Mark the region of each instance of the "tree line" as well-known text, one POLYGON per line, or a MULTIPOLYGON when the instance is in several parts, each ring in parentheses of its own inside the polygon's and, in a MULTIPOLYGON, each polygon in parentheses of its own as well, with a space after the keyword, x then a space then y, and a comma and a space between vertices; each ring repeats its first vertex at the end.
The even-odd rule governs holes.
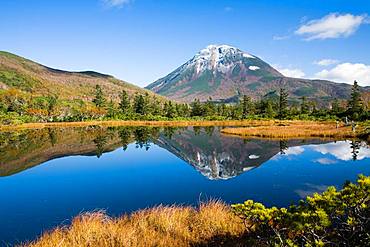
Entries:
MULTIPOLYGON (((289 104, 289 95, 286 89, 281 87, 277 99, 271 99, 267 98, 256 101, 245 95, 242 98, 238 103, 232 104, 213 102, 211 98, 205 102, 200 102, 197 98, 191 104, 183 104, 170 101, 161 102, 155 96, 153 97, 148 94, 137 94, 131 99, 125 90, 122 91, 118 105, 114 105, 112 101, 108 104, 106 104, 109 117, 122 117, 126 118, 142 116, 158 116, 170 119, 177 118, 203 118, 212 120, 257 118, 273 118, 284 119, 299 118, 303 119, 308 118, 337 118, 348 117, 353 120, 365 120, 369 118, 369 110, 366 105, 362 102, 360 89, 356 80, 352 87, 351 96, 348 102, 340 102, 337 98, 332 101, 329 108, 322 107, 318 107, 315 101, 308 101, 306 97, 301 97, 299 104, 289 104)), ((99 85, 97 86, 94 100, 93 101, 97 107, 103 107, 106 101, 99 85)))
POLYGON ((200 102, 197 98, 189 104, 165 100, 148 93, 129 95, 124 89, 120 94, 118 100, 110 99, 104 92, 100 85, 96 85, 93 99, 89 102, 79 99, 69 100, 59 99, 56 95, 42 96, 34 96, 16 89, 0 90, 0 124, 10 124, 20 122, 53 122, 99 120, 108 120, 112 119, 123 120, 167 120, 178 119, 231 120, 268 118, 273 119, 335 119, 347 117, 352 120, 368 120, 370 115, 367 103, 362 101, 360 89, 356 80, 352 87, 351 96, 348 101, 331 100, 329 107, 323 107, 305 97, 301 97, 298 102, 290 99, 287 90, 282 88, 272 97, 264 97, 259 100, 254 100, 246 95, 242 96, 238 103, 226 103, 214 102, 211 98, 204 102, 200 102))

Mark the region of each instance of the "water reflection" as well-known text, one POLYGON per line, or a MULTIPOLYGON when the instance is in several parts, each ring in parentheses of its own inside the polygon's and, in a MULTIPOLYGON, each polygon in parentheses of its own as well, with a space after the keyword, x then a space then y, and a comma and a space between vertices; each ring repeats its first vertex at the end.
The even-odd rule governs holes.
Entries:
POLYGON ((370 149, 366 143, 358 140, 333 142, 314 139, 296 140, 273 140, 253 139, 249 140, 222 135, 217 127, 162 128, 156 127, 88 127, 86 128, 60 128, 33 130, 26 130, 19 132, 8 132, 0 133, 0 176, 8 176, 53 159, 65 156, 84 155, 89 156, 94 155, 99 158, 106 152, 110 152, 120 147, 125 151, 130 143, 134 143, 137 148, 148 150, 153 145, 157 145, 169 151, 189 164, 209 179, 229 179, 257 167, 271 159, 276 159, 280 155, 288 156, 301 154, 306 149, 311 149, 324 155, 331 154, 332 158, 322 157, 312 162, 323 164, 335 164, 337 159, 344 160, 361 160, 369 157, 370 149))
POLYGON ((160 204, 179 204, 194 205, 208 198, 217 198, 229 203, 241 202, 247 199, 259 201, 269 206, 287 206, 315 192, 324 191, 330 184, 339 187, 347 180, 354 181, 359 173, 370 175, 370 150, 367 144, 358 140, 341 141, 321 140, 282 140, 244 139, 222 135, 217 127, 169 128, 122 127, 112 128, 89 127, 87 128, 64 128, 32 130, 0 133, 0 191, 1 195, 0 212, 0 240, 10 243, 34 238, 44 231, 69 220, 82 211, 106 209, 109 215, 117 215, 160 204))

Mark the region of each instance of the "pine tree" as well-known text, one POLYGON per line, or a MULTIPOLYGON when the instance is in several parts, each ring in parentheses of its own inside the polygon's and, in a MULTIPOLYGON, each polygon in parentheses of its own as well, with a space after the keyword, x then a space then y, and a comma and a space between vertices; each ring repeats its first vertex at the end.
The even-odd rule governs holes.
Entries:
POLYGON ((287 114, 288 100, 288 95, 287 91, 283 88, 280 88, 279 103, 279 116, 278 114, 279 119, 281 119, 285 118, 287 114))
POLYGON ((308 114, 309 112, 309 106, 308 104, 305 96, 304 96, 300 99, 302 100, 301 103, 301 114, 308 114))
POLYGON ((351 97, 349 102, 348 103, 348 111, 351 116, 352 114, 352 117, 357 118, 360 113, 361 113, 362 109, 361 95, 359 86, 356 80, 354 83, 352 87, 351 97))
POLYGON ((164 106, 164 112, 166 117, 168 118, 172 118, 176 117, 176 109, 174 105, 173 105, 171 101, 167 102, 166 102, 164 106))
POLYGON ((58 97, 56 96, 49 96, 48 98, 47 96, 48 107, 47 105, 48 116, 51 116, 54 111, 57 104, 58 97))
POLYGON ((154 98, 150 104, 151 113, 156 116, 159 116, 163 114, 162 107, 162 105, 160 101, 155 97, 154 98))
POLYGON ((242 106, 242 117, 243 119, 247 118, 248 115, 251 114, 252 110, 252 103, 251 98, 246 95, 244 95, 243 98, 241 108, 242 106))
POLYGON ((195 99, 191 104, 191 116, 202 116, 203 114, 203 108, 199 100, 197 99, 195 99))
POLYGON ((336 115, 340 113, 341 111, 339 102, 337 98, 336 97, 332 103, 331 108, 331 110, 332 114, 336 115))
POLYGON ((275 114, 273 107, 273 105, 271 101, 269 99, 266 104, 265 114, 270 118, 273 118, 275 114))
POLYGON ((153 110, 150 103, 151 102, 150 97, 150 95, 146 92, 144 96, 144 113, 143 113, 144 115, 151 114, 152 114, 153 110))
POLYGON ((203 113, 204 116, 212 116, 214 115, 216 110, 215 107, 214 103, 212 102, 212 98, 210 97, 207 101, 204 106, 203 113))
POLYGON ((135 113, 142 115, 146 114, 145 113, 145 100, 143 96, 144 95, 138 94, 136 96, 135 94, 134 103, 134 109, 135 113))
POLYGON ((107 105, 108 116, 111 117, 115 117, 116 115, 116 110, 113 100, 111 99, 107 105))
POLYGON ((102 89, 100 85, 96 85, 95 92, 95 98, 93 99, 93 103, 98 107, 103 107, 105 103, 105 99, 103 94, 102 89))
POLYGON ((122 90, 120 97, 119 107, 122 113, 127 115, 130 112, 131 104, 128 93, 124 90, 122 90))

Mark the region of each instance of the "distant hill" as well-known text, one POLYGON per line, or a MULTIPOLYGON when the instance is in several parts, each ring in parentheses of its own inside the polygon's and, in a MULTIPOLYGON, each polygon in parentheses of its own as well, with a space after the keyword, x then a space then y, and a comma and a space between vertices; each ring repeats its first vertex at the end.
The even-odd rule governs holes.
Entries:
POLYGON ((7 52, 0 51, 0 89, 8 89, 13 88, 30 93, 35 96, 46 95, 58 95, 59 98, 71 100, 76 99, 91 101, 94 95, 94 89, 97 84, 101 85, 103 90, 106 95, 113 99, 117 99, 120 92, 124 89, 131 95, 137 92, 142 93, 148 92, 154 94, 148 90, 146 90, 126 82, 117 79, 112 76, 92 71, 76 72, 71 72, 49 68, 27 59, 7 52))
POLYGON ((271 66, 259 58, 234 47, 223 45, 210 45, 198 53, 190 60, 166 76, 145 87, 154 92, 168 97, 172 99, 187 102, 191 102, 196 98, 204 102, 211 97, 215 101, 224 101, 229 102, 236 101, 244 94, 250 96, 255 99, 276 93, 282 86, 288 90, 291 99, 297 99, 303 96, 321 102, 325 102, 335 98, 342 99, 346 99, 350 96, 351 85, 322 80, 311 80, 286 77, 271 66))

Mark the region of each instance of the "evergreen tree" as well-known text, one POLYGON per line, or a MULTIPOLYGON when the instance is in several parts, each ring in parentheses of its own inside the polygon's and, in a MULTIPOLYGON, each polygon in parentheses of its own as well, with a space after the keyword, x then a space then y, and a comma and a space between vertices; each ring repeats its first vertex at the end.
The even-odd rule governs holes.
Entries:
POLYGON ((142 115, 146 114, 145 113, 145 108, 146 108, 145 104, 145 100, 143 96, 144 95, 138 94, 136 94, 134 100, 134 109, 135 113, 142 115))
POLYGON ((308 114, 309 112, 309 106, 305 96, 304 96, 300 99, 302 100, 301 103, 301 114, 308 114))
POLYGON ((215 105, 212 101, 212 98, 210 97, 205 104, 203 108, 203 115, 206 116, 214 116, 215 112, 216 112, 215 105))
POLYGON ((164 113, 167 118, 172 118, 176 117, 177 113, 176 115, 176 109, 174 105, 173 105, 171 101, 167 102, 165 102, 164 109, 164 113))
POLYGON ((95 92, 95 98, 93 99, 93 103, 98 107, 103 107, 105 103, 105 99, 103 94, 102 89, 100 85, 96 85, 95 92))
POLYGON ((202 116, 203 114, 203 108, 199 100, 197 99, 195 99, 194 102, 191 103, 191 116, 202 116))
POLYGON ((119 107, 122 113, 127 115, 130 112, 131 104, 128 93, 124 90, 123 89, 120 95, 120 98, 119 107))
POLYGON ((150 103, 151 102, 150 97, 150 95, 146 92, 144 96, 144 113, 143 113, 144 115, 148 114, 152 114, 153 111, 152 106, 150 103))
POLYGON ((341 111, 340 105, 338 100, 336 97, 332 103, 331 108, 331 113, 335 115, 339 114, 341 111))
POLYGON ((47 96, 48 107, 47 105, 48 116, 51 116, 53 112, 54 111, 57 104, 57 100, 58 100, 57 96, 49 96, 48 98, 47 96))
POLYGON ((275 113, 273 108, 273 104, 272 104, 271 100, 268 100, 266 103, 265 113, 267 117, 272 118, 274 117, 275 113))
POLYGON ((243 98, 241 106, 242 108, 242 117, 243 119, 247 118, 248 115, 252 113, 252 104, 253 106, 251 99, 251 98, 246 95, 244 95, 243 98))
POLYGON ((288 95, 287 91, 283 88, 280 88, 279 103, 279 116, 278 114, 279 119, 282 119, 286 117, 287 116, 288 100, 288 95))
POLYGON ((348 103, 348 111, 350 115, 356 119, 361 112, 362 110, 362 106, 360 89, 358 84, 357 81, 354 81, 354 83, 352 87, 351 97, 349 102, 348 103))
POLYGON ((150 105, 151 113, 156 116, 159 116, 163 114, 162 109, 162 105, 160 101, 155 97, 154 98, 151 103, 150 105))
POLYGON ((114 103, 112 99, 111 99, 107 105, 108 117, 115 117, 116 115, 116 111, 114 103))

